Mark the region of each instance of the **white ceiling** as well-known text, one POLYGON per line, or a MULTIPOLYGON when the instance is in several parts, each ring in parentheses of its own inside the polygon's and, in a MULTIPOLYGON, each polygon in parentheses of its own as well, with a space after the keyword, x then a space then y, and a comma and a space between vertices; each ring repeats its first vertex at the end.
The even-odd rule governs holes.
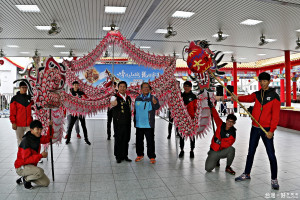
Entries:
MULTIPOLYGON (((148 52, 160 54, 170 54, 174 51, 181 54, 182 49, 189 41, 206 39, 212 42, 211 50, 232 51, 238 62, 250 62, 284 55, 282 50, 291 50, 295 52, 300 52, 300 50, 295 51, 296 39, 300 34, 294 30, 300 29, 300 0, 285 0, 285 5, 275 0, 191 0, 187 1, 179 0, 0 0, 0 27, 4 28, 0 35, 0 46, 7 56, 25 56, 19 52, 29 51, 31 56, 37 48, 42 56, 66 56, 58 52, 73 50, 76 55, 80 56, 92 50, 107 33, 102 30, 102 26, 109 26, 113 21, 120 29, 121 33, 138 46, 151 46, 148 52), (38 31, 35 26, 49 25, 54 19, 62 30, 60 34, 53 36, 47 35, 47 31, 38 31), (41 13, 24 13, 15 8, 16 4, 36 4, 40 9, 41 13), (104 6, 128 6, 124 15, 104 14, 104 6), (165 40, 164 34, 155 34, 156 29, 165 29, 170 23, 177 32, 177 36, 165 40), (195 12, 193 16, 187 19, 170 17, 176 10, 195 12), (258 46, 259 38, 262 33, 268 38, 274 38, 278 41, 262 46, 258 46), (216 42, 212 35, 217 33, 219 29, 230 36, 223 42, 216 42), (247 19, 256 19, 264 22, 254 26, 246 26, 239 23, 247 19), (65 45, 65 48, 53 48, 55 44, 65 45), (18 45, 20 48, 10 48, 5 45, 18 45), (257 56, 262 53, 267 56, 257 56), (248 58, 243 60, 238 58, 248 58)), ((121 56, 121 50, 117 47, 115 56, 121 56)), ((223 61, 230 61, 231 54, 224 57, 223 61)))

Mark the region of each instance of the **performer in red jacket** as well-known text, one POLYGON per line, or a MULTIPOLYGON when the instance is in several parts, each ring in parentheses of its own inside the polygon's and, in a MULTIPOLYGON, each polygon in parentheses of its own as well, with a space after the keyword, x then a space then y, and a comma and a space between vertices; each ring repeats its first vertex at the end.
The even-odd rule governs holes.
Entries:
MULTIPOLYGON (((48 186, 50 182, 49 178, 44 174, 44 170, 36 165, 41 158, 47 158, 48 153, 44 151, 40 154, 41 144, 45 144, 49 143, 51 138, 49 129, 46 136, 41 136, 42 130, 43 129, 42 124, 39 120, 35 120, 30 123, 30 130, 24 135, 23 139, 20 144, 17 155, 17 158, 14 164, 17 174, 22 177, 15 181, 19 184, 23 182, 26 189, 32 189, 31 181, 40 186, 48 186)), ((50 125, 53 124, 51 120, 50 125)), ((53 128, 52 131, 53 134, 53 128)))
POLYGON ((205 170, 209 172, 210 172, 217 166, 219 166, 219 160, 223 158, 227 158, 227 164, 225 170, 227 172, 233 175, 235 175, 235 171, 231 169, 231 165, 234 159, 235 155, 235 148, 233 147, 232 146, 235 141, 236 137, 236 130, 234 126, 235 122, 236 122, 237 118, 234 114, 230 114, 227 116, 226 123, 221 120, 223 119, 220 118, 218 113, 211 102, 209 100, 209 107, 211 108, 212 114, 216 124, 217 128, 217 129, 211 141, 210 149, 208 153, 208 156, 205 163, 205 170))
POLYGON ((31 107, 33 104, 33 102, 30 95, 27 95, 27 89, 28 89, 26 84, 23 80, 19 85, 20 91, 11 99, 10 106, 10 120, 12 124, 12 129, 16 131, 17 143, 18 147, 20 145, 22 138, 27 131, 29 131, 29 126, 33 119, 31 113, 31 107))
MULTIPOLYGON (((183 87, 184 85, 184 91, 181 95, 183 99, 184 103, 187 107, 187 110, 189 114, 192 119, 195 117, 195 113, 197 109, 197 98, 195 94, 191 91, 192 89, 192 83, 188 81, 185 81, 183 87)), ((191 150, 190 153, 190 158, 194 158, 194 153, 193 151, 195 147, 195 138, 194 138, 190 139, 191 150)), ((181 150, 179 156, 179 158, 183 157, 184 153, 184 138, 182 137, 180 137, 180 146, 181 150)))
MULTIPOLYGON (((245 170, 243 174, 235 179, 237 181, 242 181, 250 178, 250 174, 257 146, 261 137, 264 144, 269 158, 271 170, 271 185, 273 189, 279 189, 279 186, 277 178, 277 160, 275 154, 274 144, 273 140, 274 132, 276 128, 279 121, 280 105, 280 99, 278 95, 273 88, 269 88, 270 80, 271 79, 270 74, 264 72, 259 75, 259 83, 262 89, 249 95, 237 97, 240 102, 255 102, 252 113, 253 116, 261 125, 268 133, 267 135, 260 129, 258 124, 253 121, 250 135, 250 139, 248 152, 245 170)), ((233 99, 238 99, 234 94, 233 99)))

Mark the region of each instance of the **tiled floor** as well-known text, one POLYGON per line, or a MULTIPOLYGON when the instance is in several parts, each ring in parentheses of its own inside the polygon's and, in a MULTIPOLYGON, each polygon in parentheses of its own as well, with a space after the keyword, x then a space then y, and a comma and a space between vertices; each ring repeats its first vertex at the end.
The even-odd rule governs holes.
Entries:
MULTIPOLYGON (((179 139, 172 136, 171 140, 167 140, 167 123, 161 119, 156 119, 156 142, 157 164, 150 164, 148 157, 139 163, 130 163, 124 162, 117 164, 113 155, 113 148, 114 140, 106 141, 106 119, 87 119, 87 126, 92 146, 86 145, 83 139, 77 139, 74 133, 69 145, 54 145, 55 182, 51 182, 49 187, 27 190, 15 183, 17 177, 13 165, 17 151, 15 134, 12 130, 8 119, 0 118, 0 125, 0 199, 70 199, 74 200, 95 199, 170 199, 190 200, 215 199, 264 199, 268 197, 283 198, 294 197, 295 199, 300 198, 300 132, 292 131, 280 128, 275 133, 275 146, 279 169, 279 175, 280 191, 273 191, 270 186, 270 175, 269 162, 262 142, 260 142, 255 158, 252 174, 252 180, 240 183, 236 183, 233 176, 224 172, 226 160, 221 160, 221 167, 208 174, 204 169, 204 165, 213 132, 204 138, 196 140, 195 159, 189 159, 189 141, 186 142, 184 158, 178 159, 179 139)), ((239 117, 236 126, 238 130, 236 143, 233 145, 236 149, 236 157, 232 166, 238 175, 243 172, 247 152, 250 129, 250 119, 245 117, 239 117)), ((132 134, 130 143, 129 156, 132 160, 136 157, 135 150, 135 129, 132 127, 132 134)), ((44 169, 51 179, 51 167, 50 160, 43 159, 45 163, 38 165, 44 169)))

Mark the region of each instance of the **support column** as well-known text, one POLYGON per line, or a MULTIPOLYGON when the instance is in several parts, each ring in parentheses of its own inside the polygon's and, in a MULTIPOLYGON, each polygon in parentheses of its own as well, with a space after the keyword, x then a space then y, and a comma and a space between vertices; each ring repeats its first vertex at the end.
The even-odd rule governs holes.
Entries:
POLYGON ((285 52, 285 70, 286 86, 286 106, 289 107, 291 106, 291 65, 290 56, 290 52, 291 51, 287 50, 285 52))
POLYGON ((297 78, 295 77, 296 73, 293 73, 293 79, 292 77, 293 85, 293 98, 294 104, 297 100, 297 78))
MULTIPOLYGON (((260 73, 260 70, 257 70, 256 73, 257 79, 260 73)), ((261 89, 261 85, 259 83, 259 78, 258 81, 258 90, 260 90, 261 89)))
MULTIPOLYGON (((280 96, 281 106, 284 106, 285 101, 284 90, 285 92, 284 87, 284 80, 281 76, 280 81, 280 96)), ((283 72, 283 68, 280 68, 280 73, 282 76, 283 72)))
MULTIPOLYGON (((237 95, 237 63, 235 62, 233 62, 233 80, 234 86, 233 84, 234 88, 234 94, 237 95)), ((234 101, 234 112, 237 112, 237 103, 238 102, 234 101)))

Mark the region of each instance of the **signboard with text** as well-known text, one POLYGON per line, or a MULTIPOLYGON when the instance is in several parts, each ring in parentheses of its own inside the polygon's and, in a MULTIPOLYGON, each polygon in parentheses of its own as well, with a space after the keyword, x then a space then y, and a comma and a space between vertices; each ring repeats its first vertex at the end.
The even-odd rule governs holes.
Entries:
MULTIPOLYGON (((134 64, 115 64, 114 67, 114 71, 112 71, 112 64, 97 64, 93 66, 99 73, 103 73, 106 69, 107 70, 111 73, 115 73, 113 74, 119 79, 123 81, 126 81, 128 85, 133 84, 144 82, 146 82, 150 80, 153 80, 161 74, 163 74, 163 70, 161 69, 155 69, 147 67, 140 65, 141 66, 134 64)), ((96 86, 105 81, 106 81, 106 78, 101 78, 103 79, 100 79, 94 83, 93 82, 93 86, 96 86)))

